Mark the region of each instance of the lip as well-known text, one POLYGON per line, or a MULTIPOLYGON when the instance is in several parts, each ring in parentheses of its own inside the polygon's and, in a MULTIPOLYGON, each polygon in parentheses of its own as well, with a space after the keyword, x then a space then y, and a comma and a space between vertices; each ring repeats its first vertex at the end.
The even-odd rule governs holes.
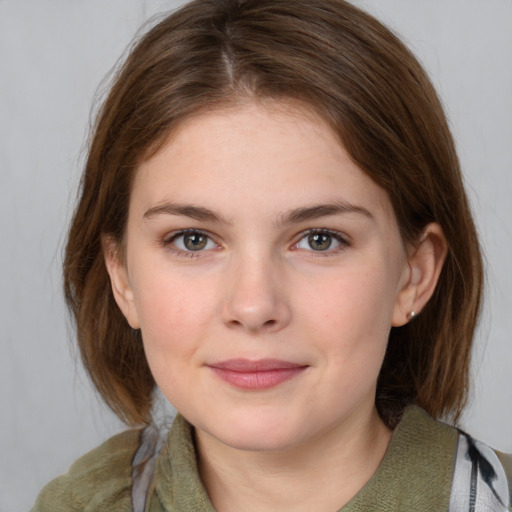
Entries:
POLYGON ((282 360, 272 359, 249 360, 247 359, 233 359, 207 365, 215 374, 228 383, 233 386, 241 389, 252 390, 263 390, 275 387, 299 375, 307 369, 309 365, 305 365, 282 360))

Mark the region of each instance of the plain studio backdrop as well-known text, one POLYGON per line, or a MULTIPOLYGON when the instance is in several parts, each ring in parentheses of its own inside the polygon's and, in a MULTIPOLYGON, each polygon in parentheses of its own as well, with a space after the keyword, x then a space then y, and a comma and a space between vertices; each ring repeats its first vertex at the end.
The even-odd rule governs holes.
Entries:
MULTIPOLYGON (((0 318, 1 332, 0 383, 0 512, 15 512, 29 509, 42 485, 67 469, 73 460, 124 427, 98 400, 79 364, 61 293, 62 246, 75 197, 84 155, 92 102, 100 83, 122 53, 141 24, 155 14, 173 9, 182 2, 157 0, 0 0, 0 246, 0 318)), ((512 451, 512 233, 512 0, 354 0, 402 35, 430 73, 444 103, 455 137, 487 260, 487 284, 484 311, 476 342, 472 401, 462 422, 463 428, 500 450, 512 451)))

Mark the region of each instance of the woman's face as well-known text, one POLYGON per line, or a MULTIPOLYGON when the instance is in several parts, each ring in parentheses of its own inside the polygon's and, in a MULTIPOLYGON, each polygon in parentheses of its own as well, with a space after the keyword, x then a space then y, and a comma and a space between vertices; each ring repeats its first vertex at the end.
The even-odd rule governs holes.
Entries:
POLYGON ((361 419, 373 414, 377 378, 382 364, 391 325, 402 323, 401 291, 411 275, 391 204, 386 193, 353 163, 330 129, 310 112, 290 104, 249 103, 233 109, 202 114, 183 123, 158 153, 139 168, 134 181, 126 234, 125 264, 115 271, 114 285, 119 302, 132 327, 141 329, 148 361, 155 380, 168 400, 201 432, 231 447, 252 450, 278 450, 297 446, 336 429, 356 428, 361 419))

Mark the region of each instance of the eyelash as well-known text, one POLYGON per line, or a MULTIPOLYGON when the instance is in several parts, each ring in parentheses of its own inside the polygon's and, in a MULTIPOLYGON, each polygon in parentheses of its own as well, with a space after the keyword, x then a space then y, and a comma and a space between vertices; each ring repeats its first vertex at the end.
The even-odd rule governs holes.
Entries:
MULTIPOLYGON (((333 254, 337 254, 347 248, 350 244, 346 238, 341 233, 327 229, 321 229, 315 228, 303 232, 298 235, 297 240, 292 246, 290 250, 300 250, 298 244, 308 237, 316 235, 327 235, 339 243, 339 247, 331 248, 329 247, 324 250, 304 249, 308 252, 315 256, 325 257, 333 254)), ((192 250, 183 250, 175 245, 176 240, 187 235, 197 235, 207 238, 206 243, 213 242, 218 248, 219 246, 207 232, 196 229, 185 229, 169 234, 163 241, 163 245, 171 250, 180 256, 188 258, 194 258, 200 256, 206 249, 200 249, 196 251, 192 250)))
POLYGON ((312 256, 317 257, 326 257, 341 252, 351 245, 350 244, 346 237, 339 232, 328 229, 315 228, 303 232, 298 235, 297 240, 292 246, 292 250, 299 250, 298 244, 303 240, 313 235, 327 235, 339 243, 339 246, 334 248, 328 248, 324 250, 316 250, 311 249, 306 251, 311 253, 312 256))
POLYGON ((192 258, 199 257, 205 250, 199 250, 195 251, 191 250, 184 250, 176 246, 175 243, 180 237, 184 237, 187 235, 198 235, 206 238, 207 242, 213 242, 218 248, 218 245, 213 239, 211 235, 204 231, 196 229, 184 229, 170 234, 164 238, 163 242, 163 246, 171 250, 176 254, 180 256, 188 258, 192 258))

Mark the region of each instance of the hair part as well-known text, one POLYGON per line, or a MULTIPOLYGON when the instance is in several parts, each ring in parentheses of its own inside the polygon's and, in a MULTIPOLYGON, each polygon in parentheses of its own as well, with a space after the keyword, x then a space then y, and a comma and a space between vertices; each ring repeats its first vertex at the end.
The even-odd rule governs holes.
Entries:
POLYGON ((467 400, 472 343, 480 309, 483 275, 479 243, 464 188, 454 144, 440 101, 426 73, 405 45, 377 20, 343 0, 194 0, 153 27, 134 47, 114 79, 111 89, 98 115, 81 184, 79 201, 69 231, 64 264, 65 299, 75 320, 79 347, 87 371, 104 400, 121 419, 130 424, 148 423, 155 384, 144 354, 140 331, 131 330, 114 300, 104 261, 101 238, 109 237, 122 250, 133 178, 139 164, 157 151, 180 122, 207 109, 229 107, 245 100, 295 100, 314 110, 335 132, 355 163, 389 194, 404 242, 415 243, 428 222, 440 223, 448 244, 448 253, 434 296, 413 322, 391 330, 387 352, 378 382, 376 404, 383 420, 393 427, 408 404, 417 403, 434 417, 451 416, 457 420, 467 400))

